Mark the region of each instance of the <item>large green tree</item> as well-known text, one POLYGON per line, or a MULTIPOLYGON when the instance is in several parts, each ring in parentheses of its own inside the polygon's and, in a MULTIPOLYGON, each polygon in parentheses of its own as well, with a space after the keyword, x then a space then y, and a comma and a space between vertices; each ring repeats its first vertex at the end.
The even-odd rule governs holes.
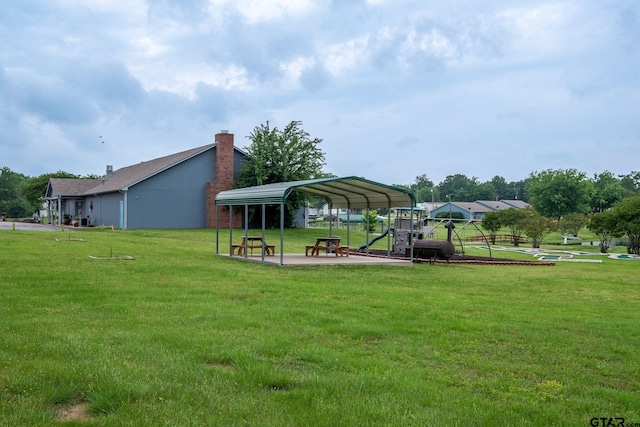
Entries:
MULTIPOLYGON (((239 178, 236 182, 237 188, 276 183, 319 178, 323 176, 322 168, 325 163, 324 152, 318 147, 322 140, 317 138, 312 139, 308 133, 302 129, 302 121, 292 121, 281 130, 276 127, 271 127, 269 121, 256 127, 247 138, 252 142, 249 146, 245 147, 248 157, 239 174, 239 178)), ((290 226, 292 222, 294 211, 303 206, 307 199, 303 194, 294 193, 287 198, 285 217, 286 225, 290 226)), ((266 213, 267 226, 276 227, 279 223, 279 206, 268 206, 266 213)))
POLYGON ((614 219, 621 231, 626 234, 629 240, 628 245, 628 249, 629 253, 640 255, 640 196, 634 196, 623 200, 617 204, 612 209, 614 219))
POLYGON ((463 174, 448 175, 438 186, 438 192, 442 201, 449 201, 449 197, 452 202, 456 201, 465 202, 477 200, 476 196, 478 184, 477 177, 470 178, 463 174))
POLYGON ((631 173, 624 175, 619 175, 620 180, 621 184, 624 189, 625 193, 624 197, 628 197, 640 194, 640 171, 632 171, 631 173))
POLYGON ((426 202, 430 202, 437 196, 437 192, 434 192, 434 183, 428 178, 426 174, 423 174, 416 177, 415 182, 407 188, 415 195, 417 203, 426 202))
POLYGON ((6 166, 0 169, 0 215, 12 218, 17 218, 29 216, 35 211, 26 199, 22 196, 22 190, 28 177, 20 173, 15 172, 6 166))
POLYGON ((576 169, 554 170, 549 169, 538 173, 532 173, 530 177, 529 190, 529 202, 541 215, 559 220, 565 215, 572 213, 587 213, 588 209, 590 190, 590 183, 583 172, 578 172, 576 169))
POLYGON ((615 177, 611 172, 607 171, 594 175, 592 189, 590 197, 590 206, 592 212, 602 212, 608 209, 618 202, 623 199, 625 191, 620 180, 615 177))

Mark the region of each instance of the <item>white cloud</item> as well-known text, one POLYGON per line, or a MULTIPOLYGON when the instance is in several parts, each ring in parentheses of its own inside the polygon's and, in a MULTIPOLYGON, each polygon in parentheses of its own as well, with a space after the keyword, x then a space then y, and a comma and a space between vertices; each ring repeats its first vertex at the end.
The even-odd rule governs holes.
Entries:
POLYGON ((267 1, 261 0, 209 0, 209 9, 211 14, 220 19, 222 11, 226 10, 230 7, 234 8, 247 20, 249 24, 255 24, 263 22, 278 21, 287 18, 295 18, 298 16, 307 14, 316 7, 316 2, 309 0, 271 0, 267 1))

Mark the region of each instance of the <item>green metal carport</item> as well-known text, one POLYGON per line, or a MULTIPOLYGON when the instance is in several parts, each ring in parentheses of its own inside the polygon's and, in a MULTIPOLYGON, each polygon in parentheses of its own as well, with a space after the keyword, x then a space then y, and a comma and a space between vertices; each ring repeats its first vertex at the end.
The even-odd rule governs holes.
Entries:
MULTIPOLYGON (((392 207, 403 206, 415 207, 415 198, 412 193, 404 189, 379 183, 362 178, 361 177, 327 178, 277 183, 229 190, 218 193, 215 200, 216 208, 216 255, 219 255, 219 225, 218 206, 228 206, 230 210, 235 206, 245 206, 245 237, 248 232, 248 207, 254 205, 262 205, 262 231, 264 239, 265 225, 264 205, 280 205, 280 265, 284 265, 284 207, 287 197, 294 191, 304 192, 316 196, 324 197, 329 205, 330 210, 343 208, 348 210, 354 208, 368 209, 379 208, 386 208, 390 211, 392 207)), ((229 251, 231 255, 232 235, 232 216, 230 215, 229 231, 230 235, 229 251)), ((388 257, 390 257, 390 237, 388 237, 388 257)), ((347 230, 347 246, 349 243, 349 230, 347 230)), ((411 260, 413 260, 413 244, 411 250, 411 260)), ((369 242, 369 231, 365 239, 369 242)), ((264 262, 264 249, 262 255, 264 262)))

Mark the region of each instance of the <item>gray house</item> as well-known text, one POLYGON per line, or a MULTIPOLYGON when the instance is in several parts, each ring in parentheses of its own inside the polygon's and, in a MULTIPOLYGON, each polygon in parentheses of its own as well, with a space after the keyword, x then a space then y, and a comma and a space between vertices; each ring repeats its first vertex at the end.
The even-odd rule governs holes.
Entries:
POLYGON ((512 208, 522 209, 528 207, 529 204, 520 200, 511 200, 489 201, 479 200, 475 202, 456 202, 446 203, 430 212, 430 217, 435 218, 437 214, 441 213, 458 212, 462 214, 464 219, 473 220, 479 220, 483 219, 486 213, 512 208))
MULTIPOLYGON (((233 134, 224 131, 215 136, 215 143, 114 170, 109 165, 104 176, 98 179, 50 179, 45 196, 49 206, 49 217, 56 220, 71 223, 75 221, 82 226, 112 226, 123 229, 169 228, 216 228, 215 196, 221 191, 232 189, 234 180, 246 158, 246 153, 233 146, 233 134)), ((229 227, 229 209, 217 213, 222 227, 229 227)), ((242 227, 242 217, 239 213, 233 215, 233 227, 242 227)))

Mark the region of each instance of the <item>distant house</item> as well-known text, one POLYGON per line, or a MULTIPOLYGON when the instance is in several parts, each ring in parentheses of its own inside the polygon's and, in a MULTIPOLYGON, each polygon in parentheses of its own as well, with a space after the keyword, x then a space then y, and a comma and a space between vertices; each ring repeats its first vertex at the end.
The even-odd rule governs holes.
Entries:
MULTIPOLYGON (((215 196, 221 191, 232 189, 234 180, 246 158, 246 153, 234 147, 233 134, 223 132, 215 135, 215 143, 114 170, 111 166, 107 166, 106 174, 98 179, 68 179, 50 178, 45 196, 49 206, 49 218, 59 221, 76 221, 81 225, 102 225, 125 229, 172 228, 216 228, 215 196)), ((217 215, 221 227, 229 227, 229 208, 221 208, 217 215)), ((233 213, 233 227, 242 227, 242 214, 233 213)))
POLYGON ((493 212, 510 208, 522 209, 528 207, 529 204, 520 200, 507 200, 493 201, 479 200, 475 202, 456 202, 446 203, 435 209, 431 210, 430 217, 434 218, 440 213, 458 212, 462 214, 464 219, 475 220, 482 220, 487 212, 493 212))

